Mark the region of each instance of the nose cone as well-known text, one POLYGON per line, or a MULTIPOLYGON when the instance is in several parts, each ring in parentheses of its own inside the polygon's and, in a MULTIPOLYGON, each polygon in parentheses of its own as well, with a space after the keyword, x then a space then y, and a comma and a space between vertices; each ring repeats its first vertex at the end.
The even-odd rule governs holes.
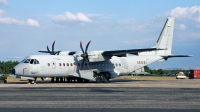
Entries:
POLYGON ((15 74, 15 69, 13 68, 11 72, 13 73, 11 74, 15 74))

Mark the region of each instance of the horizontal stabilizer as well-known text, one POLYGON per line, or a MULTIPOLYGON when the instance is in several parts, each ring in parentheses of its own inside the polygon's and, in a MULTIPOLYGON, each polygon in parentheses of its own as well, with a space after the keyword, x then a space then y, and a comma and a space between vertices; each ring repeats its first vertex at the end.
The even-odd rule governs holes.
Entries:
POLYGON ((193 55, 165 55, 167 56, 163 56, 161 57, 168 58, 181 57, 193 57, 193 55))

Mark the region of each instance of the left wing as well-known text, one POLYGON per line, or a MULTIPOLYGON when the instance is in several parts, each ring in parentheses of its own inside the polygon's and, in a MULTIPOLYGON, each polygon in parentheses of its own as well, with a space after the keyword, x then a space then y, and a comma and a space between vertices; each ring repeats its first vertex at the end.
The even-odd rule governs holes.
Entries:
POLYGON ((127 54, 132 54, 136 55, 140 52, 151 51, 160 50, 164 50, 166 49, 152 48, 144 48, 142 49, 136 49, 122 50, 118 50, 106 51, 102 52, 102 55, 111 56, 120 56, 118 57, 123 56, 127 54))

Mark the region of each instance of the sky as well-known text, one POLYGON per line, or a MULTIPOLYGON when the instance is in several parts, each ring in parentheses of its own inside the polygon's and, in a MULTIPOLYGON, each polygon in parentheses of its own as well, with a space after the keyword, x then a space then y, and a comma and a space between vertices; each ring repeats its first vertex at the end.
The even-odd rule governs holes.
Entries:
POLYGON ((84 46, 91 40, 91 43, 88 50, 90 51, 95 50, 116 50, 129 49, 148 48, 154 46, 165 22, 168 17, 175 17, 175 26, 174 33, 172 54, 183 54, 194 55, 194 57, 186 58, 177 58, 169 59, 164 62, 157 62, 148 66, 151 68, 161 68, 165 69, 170 68, 200 68, 200 4, 199 0, 142 0, 0 0, 0 61, 9 61, 8 57, 25 57, 29 55, 49 55, 40 53, 37 51, 46 50, 47 45, 51 48, 52 42, 56 39, 55 50, 72 51, 80 51, 80 41, 82 41, 84 46))

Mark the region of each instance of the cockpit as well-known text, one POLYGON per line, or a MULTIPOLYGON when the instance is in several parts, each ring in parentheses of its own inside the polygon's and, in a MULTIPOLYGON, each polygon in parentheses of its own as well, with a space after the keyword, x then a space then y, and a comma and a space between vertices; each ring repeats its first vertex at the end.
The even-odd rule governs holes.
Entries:
POLYGON ((20 62, 22 63, 26 63, 35 64, 39 64, 39 61, 36 59, 24 59, 20 62))

